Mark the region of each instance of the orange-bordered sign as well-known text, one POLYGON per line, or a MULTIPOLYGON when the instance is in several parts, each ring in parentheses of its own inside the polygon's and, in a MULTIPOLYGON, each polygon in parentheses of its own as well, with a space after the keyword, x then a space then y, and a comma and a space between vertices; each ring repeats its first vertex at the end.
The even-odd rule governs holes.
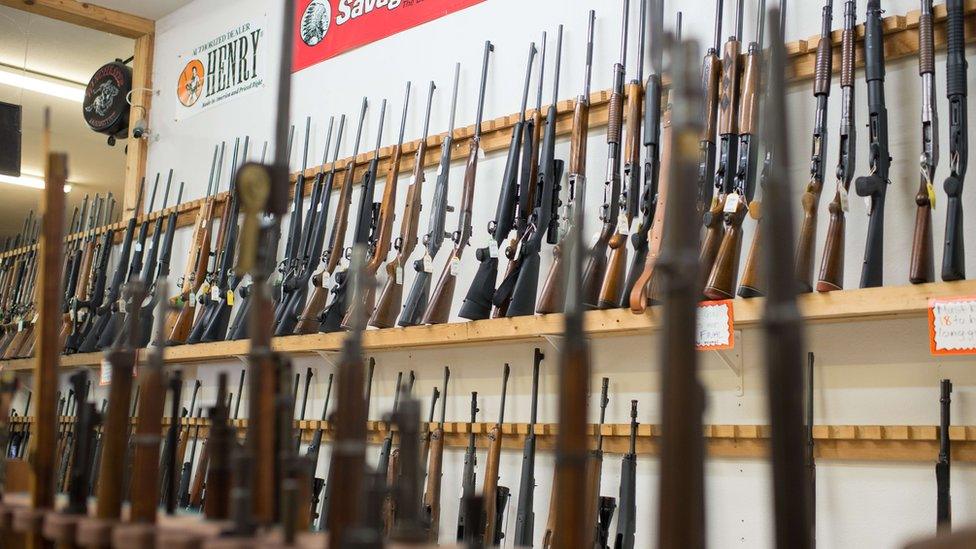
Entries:
POLYGON ((486 0, 297 0, 294 18, 294 50, 293 73, 301 70, 347 51, 384 38, 479 3, 486 0))
POLYGON ((976 355, 976 296, 962 296, 952 298, 934 298, 929 300, 928 318, 929 322, 929 342, 931 355, 976 355))
POLYGON ((734 316, 732 299, 722 301, 709 301, 700 303, 697 312, 697 323, 696 346, 697 350, 728 350, 734 348, 735 343, 734 336, 734 316))

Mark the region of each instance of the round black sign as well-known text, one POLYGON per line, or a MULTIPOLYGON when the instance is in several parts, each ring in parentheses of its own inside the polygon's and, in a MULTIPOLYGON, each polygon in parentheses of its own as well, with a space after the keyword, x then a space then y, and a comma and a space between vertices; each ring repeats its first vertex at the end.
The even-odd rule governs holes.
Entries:
POLYGON ((90 128, 97 132, 112 136, 118 135, 128 131, 130 106, 127 101, 127 97, 132 88, 132 72, 130 68, 120 61, 114 61, 103 66, 96 71, 87 86, 83 106, 83 115, 90 128))

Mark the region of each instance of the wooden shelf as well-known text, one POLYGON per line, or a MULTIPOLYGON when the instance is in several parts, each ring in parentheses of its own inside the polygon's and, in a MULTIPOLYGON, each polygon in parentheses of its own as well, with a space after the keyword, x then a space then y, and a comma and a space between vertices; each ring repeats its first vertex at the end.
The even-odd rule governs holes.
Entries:
MULTIPOLYGON (((834 460, 935 462, 939 451, 939 426, 917 425, 816 425, 814 429, 815 455, 818 459, 834 460)), ((705 425, 703 429, 710 457, 768 459, 769 425, 705 425)), ((482 449, 487 447, 487 433, 494 427, 495 423, 446 422, 444 427, 446 448, 466 448, 469 432, 476 433, 476 445, 482 449)), ((976 462, 976 426, 950 426, 952 460, 964 462, 976 462)), ((629 451, 630 424, 604 424, 602 430, 605 453, 619 455, 629 451)), ((657 455, 661 429, 658 425, 641 424, 638 429, 637 453, 641 455, 657 455)), ((516 452, 522 449, 530 425, 523 423, 504 423, 503 448, 516 452)), ((557 424, 536 424, 535 431, 539 451, 554 450, 557 430, 557 424)), ((331 440, 333 433, 329 423, 315 420, 295 421, 296 428, 302 427, 304 441, 309 443, 313 431, 323 424, 326 430, 324 440, 331 440)), ((391 429, 388 423, 368 420, 368 442, 379 445, 391 429)), ((200 426, 200 437, 207 437, 208 419, 183 419, 183 425, 200 426)), ((595 447, 598 425, 590 424, 591 447, 595 447)), ((235 420, 234 425, 240 430, 247 430, 247 420, 235 420)), ((14 424, 31 423, 34 417, 11 419, 14 424)), ((73 423, 73 417, 61 417, 61 423, 73 423)), ((169 418, 164 418, 164 427, 169 425, 169 418)))
MULTIPOLYGON (((364 352, 373 353, 386 351, 487 345, 503 343, 541 342, 545 337, 562 334, 563 318, 561 314, 553 314, 414 327, 369 330, 363 335, 364 352)), ((818 323, 866 322, 882 319, 924 317, 927 313, 930 299, 970 295, 976 295, 976 280, 882 288, 860 289, 802 295, 799 299, 800 310, 807 322, 818 323)), ((625 309, 585 312, 584 320, 586 333, 595 338, 650 334, 659 327, 658 309, 652 306, 645 315, 636 315, 625 309)), ((241 340, 169 347, 165 351, 165 362, 181 364, 226 360, 248 355, 249 340, 241 340)), ((281 336, 273 340, 273 347, 278 351, 290 354, 310 354, 318 352, 338 352, 345 337, 343 333, 281 336)), ((735 329, 757 327, 762 318, 764 299, 736 299, 733 303, 735 329)), ((61 368, 98 367, 104 354, 96 352, 61 357, 61 368)), ((11 370, 30 370, 33 366, 33 358, 0 361, 0 368, 11 370)), ((146 360, 145 350, 140 350, 140 360, 146 360)))
MULTIPOLYGON (((914 10, 903 15, 893 15, 883 18, 886 61, 892 61, 914 55, 918 50, 918 24, 920 11, 914 10)), ((787 43, 787 77, 789 82, 798 83, 813 79, 816 51, 820 38, 819 34, 806 39, 787 43)), ((481 146, 486 153, 506 150, 509 145, 512 128, 518 119, 518 112, 483 122, 481 146)), ((606 126, 608 118, 610 89, 590 93, 590 130, 606 126)), ((576 98, 558 101, 557 106, 558 113, 557 136, 568 136, 572 129, 572 116, 576 98)), ((470 138, 474 135, 474 124, 454 130, 453 161, 462 160, 467 156, 470 138)), ((940 51, 945 49, 946 41, 945 25, 946 9, 944 3, 933 7, 935 47, 940 51)), ((191 225, 204 200, 198 199, 175 206, 180 213, 177 220, 178 228, 191 225)), ((423 161, 427 168, 436 166, 439 162, 440 146, 447 132, 428 137, 428 152, 423 161)), ((408 175, 414 166, 414 155, 422 140, 418 139, 403 143, 403 156, 401 164, 401 175, 408 175)), ((965 5, 967 42, 976 42, 976 0, 966 0, 965 5)), ((372 159, 374 153, 371 149, 357 155, 337 160, 336 165, 343 167, 354 161, 358 169, 363 169, 372 159)), ((381 180, 385 177, 394 146, 379 148, 380 165, 377 176, 381 180)), ((306 169, 306 197, 310 191, 314 175, 331 169, 332 163, 306 169)), ((839 74, 841 33, 839 29, 834 31, 831 38, 835 46, 834 72, 839 74)), ((0 259, 25 252, 33 247, 22 247, 0 254, 0 259)), ((111 227, 120 230, 126 226, 124 221, 96 229, 97 235, 111 227)), ((857 47, 857 67, 863 67, 863 47, 857 47)), ((859 43, 863 43, 864 27, 861 23, 856 30, 859 43)), ((148 214, 149 220, 168 213, 172 208, 162 212, 148 214)), ((224 203, 228 192, 217 194, 218 201, 224 203)), ((82 232, 68 235, 68 240, 80 239, 82 232)), ((297 180, 298 172, 291 174, 292 181, 297 180)), ((335 191, 341 187, 341 181, 336 181, 335 191)), ((176 173, 177 181, 185 174, 176 173)), ((1 4, 13 0, 0 0, 1 4)))

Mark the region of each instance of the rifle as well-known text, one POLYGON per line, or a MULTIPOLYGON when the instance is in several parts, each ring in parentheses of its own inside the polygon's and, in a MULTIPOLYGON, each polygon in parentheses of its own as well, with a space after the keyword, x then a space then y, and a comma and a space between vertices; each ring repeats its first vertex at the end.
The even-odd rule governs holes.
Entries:
POLYGON ((812 291, 816 233, 820 196, 823 191, 827 142, 827 113, 833 66, 833 48, 831 35, 833 11, 833 0, 827 0, 822 9, 822 29, 816 55, 813 92, 816 103, 812 144, 812 150, 809 181, 805 192, 801 199, 804 214, 800 231, 795 264, 796 278, 800 287, 800 291, 806 293, 812 291))
MULTIPOLYGON (((30 424, 25 422, 18 431, 9 435, 6 456, 9 458, 22 459, 24 454, 25 449, 29 440, 30 432, 29 428, 30 424)), ((30 406, 33 393, 28 390, 23 417, 26 419, 30 417, 30 406)), ((11 416, 15 415, 15 411, 12 410, 11 416)))
MULTIPOLYGON (((16 327, 17 331, 4 352, 4 359, 20 358, 24 356, 24 351, 29 341, 33 336, 33 323, 30 319, 34 319, 36 312, 37 294, 39 290, 37 284, 38 273, 40 267, 38 259, 38 249, 35 245, 29 256, 30 266, 29 275, 27 279, 27 284, 20 293, 15 312, 16 327)), ((31 241, 36 245, 38 241, 39 231, 39 225, 31 241)))
MULTIPOLYGON (((230 455, 238 448, 236 430, 229 422, 229 399, 226 405, 222 398, 218 398, 216 406, 210 409, 211 424, 209 434, 194 483, 194 487, 191 491, 191 507, 198 508, 203 505, 205 517, 210 520, 226 520, 229 515, 231 484, 230 455), (200 494, 203 490, 203 480, 199 480, 205 473, 207 496, 202 502, 200 494), (198 482, 202 487, 196 489, 198 482), (204 456, 208 456, 204 463, 204 456)), ((226 393, 227 376, 224 372, 218 375, 218 397, 226 393)), ((241 390, 243 386, 243 370, 237 395, 238 399, 235 407, 240 404, 241 390)))
MULTIPOLYGON (((663 433, 661 444, 661 466, 666 475, 661 475, 660 490, 658 546, 666 548, 700 548, 705 546, 702 522, 704 515, 703 477, 704 443, 701 424, 704 407, 703 393, 697 375, 697 356, 694 344, 697 331, 694 313, 701 295, 699 263, 693 255, 698 243, 698 223, 694 215, 699 203, 697 190, 685 185, 675 185, 668 204, 666 240, 659 263, 662 279, 662 319, 666 320, 660 353, 663 360, 661 417, 663 433)), ((698 57, 698 49, 693 40, 672 46, 673 83, 671 104, 673 139, 675 143, 687 143, 701 137, 703 125, 699 112, 703 97, 691 60, 698 57)), ((700 157, 689 147, 675 147, 673 155, 668 159, 675 181, 693 181, 700 172, 700 157)))
POLYGON ((856 144, 854 70, 855 66, 856 18, 856 0, 846 0, 844 11, 844 27, 842 37, 840 82, 842 95, 840 132, 839 137, 839 156, 836 171, 836 189, 834 197, 829 206, 830 219, 816 288, 818 292, 827 292, 842 289, 844 276, 845 218, 848 201, 847 197, 855 166, 856 144))
MULTIPOLYGON (((185 183, 181 182, 177 197, 176 205, 170 211, 166 221, 166 229, 158 253, 155 275, 150 274, 150 279, 144 281, 147 288, 152 288, 161 280, 167 279, 169 275, 173 244, 178 216, 178 212, 182 199, 185 183)), ((149 344, 153 335, 154 310, 155 306, 155 294, 152 294, 152 299, 146 304, 141 307, 138 319, 142 324, 140 345, 144 347, 149 344)), ((159 320, 165 323, 165 317, 159 320)))
MULTIPOLYGON (((79 344, 77 351, 83 353, 92 352, 108 345, 115 336, 117 323, 122 312, 118 310, 121 291, 123 284, 138 274, 142 267, 142 260, 149 228, 149 215, 145 216, 139 228, 139 235, 135 235, 137 216, 145 188, 145 179, 140 187, 138 200, 126 227, 112 279, 105 292, 87 331, 79 344)), ((159 183, 160 176, 158 172, 146 214, 152 212, 159 183)))
POLYGON ((189 335, 197 305, 197 295, 205 282, 208 263, 211 252, 213 226, 216 220, 216 197, 226 144, 222 142, 219 146, 215 146, 207 189, 203 202, 196 214, 193 232, 190 242, 190 252, 181 278, 178 282, 181 292, 170 301, 176 307, 167 314, 166 323, 168 330, 167 344, 183 344, 189 335))
MULTIPOLYGON (((76 352, 91 328, 94 321, 97 317, 97 311, 105 294, 109 264, 116 230, 110 224, 106 229, 97 245, 92 266, 91 281, 82 299, 78 299, 71 303, 71 313, 75 318, 65 344, 65 353, 71 353, 76 352)), ((108 196, 109 207, 104 223, 112 223, 115 201, 110 192, 108 196)), ((142 186, 139 187, 137 202, 141 201, 142 186)))
POLYGON ((607 134, 608 151, 606 180, 604 184, 604 199, 600 211, 601 228, 584 264, 582 286, 584 307, 588 309, 600 308, 601 292, 608 306, 616 301, 615 296, 622 286, 627 259, 626 237, 624 233, 629 230, 629 199, 626 195, 628 188, 622 187, 621 178, 623 117, 624 113, 627 45, 630 0, 624 0, 621 25, 620 60, 614 64, 608 117, 607 134), (614 251, 615 264, 608 264, 607 253, 608 247, 614 251), (625 212, 621 216, 622 204, 625 212))
POLYGON ((636 515, 636 467, 637 463, 636 444, 637 431, 639 425, 637 421, 637 407, 638 401, 632 399, 631 404, 630 444, 628 453, 623 456, 621 464, 621 478, 619 496, 618 500, 620 509, 618 517, 617 530, 613 549, 634 549, 637 516, 636 515))
POLYGON ((539 369, 541 362, 546 356, 536 347, 534 357, 531 412, 523 450, 516 519, 516 526, 514 543, 515 547, 532 547, 534 539, 534 490, 536 486, 535 471, 535 461, 537 437, 535 431, 537 417, 539 369))
POLYGON ((885 69, 880 0, 868 0, 865 27, 865 74, 868 90, 869 126, 870 153, 869 157, 870 175, 855 179, 855 188, 858 195, 864 197, 868 204, 869 225, 861 276, 861 287, 875 287, 883 285, 884 210, 887 187, 890 183, 889 174, 891 159, 888 146, 888 118, 884 94, 885 69))
POLYGON ((440 324, 448 321, 462 254, 470 239, 472 231, 471 222, 481 140, 482 126, 490 54, 494 51, 494 46, 489 40, 485 43, 477 113, 474 133, 470 139, 469 151, 466 163, 460 210, 457 228, 451 236, 454 245, 421 320, 421 324, 440 324))
POLYGON ((423 510, 428 533, 427 541, 435 544, 439 537, 440 515, 440 501, 444 446, 444 430, 446 411, 447 392, 450 375, 450 369, 445 366, 444 373, 443 394, 441 399, 440 418, 437 428, 433 430, 430 436, 430 457, 427 468, 427 480, 423 500, 423 510))
POLYGON ((504 536, 502 523, 498 518, 503 513, 508 491, 507 487, 498 487, 502 444, 505 404, 510 368, 506 363, 503 370, 501 401, 498 422, 488 433, 488 448, 485 465, 482 494, 485 499, 484 511, 482 521, 484 525, 484 543, 488 546, 496 546, 501 544, 501 540, 504 536))
POLYGON ((597 444, 596 449, 590 452, 586 463, 586 498, 585 502, 587 507, 586 516, 588 520, 594 521, 595 530, 594 547, 605 548, 606 543, 601 526, 603 522, 601 517, 604 506, 600 493, 601 489, 603 457, 603 437, 602 428, 605 422, 606 410, 609 403, 608 393, 609 385, 609 378, 603 377, 602 382, 600 405, 600 419, 597 428, 597 444))
POLYGON ((439 389, 435 386, 433 389, 429 411, 428 421, 422 426, 421 441, 421 456, 420 467, 422 471, 426 472, 429 459, 432 433, 431 427, 434 422, 434 416, 436 409, 437 402, 441 395, 439 389))
MULTIPOLYGON (((588 15, 587 48, 583 90, 577 98, 573 117, 568 182, 568 196, 556 229, 550 225, 548 238, 550 242, 555 241, 556 245, 553 250, 553 261, 542 288, 535 309, 535 313, 544 314, 562 312, 564 303, 563 243, 572 241, 567 239, 573 232, 582 230, 582 225, 571 225, 575 218, 574 211, 582 208, 585 195, 586 171, 586 153, 589 124, 589 103, 592 63, 595 11, 591 10, 588 15)), ((554 189, 553 200, 559 202, 558 193, 554 189)))
POLYGON ((317 332, 321 323, 322 313, 326 307, 330 293, 330 285, 334 284, 334 278, 345 250, 344 243, 352 197, 352 189, 356 164, 368 102, 364 96, 362 103, 356 139, 354 143, 353 155, 344 168, 343 181, 339 189, 338 204, 327 249, 322 256, 323 268, 312 277, 313 289, 295 326, 294 334, 308 334, 317 332))
MULTIPOLYGON (((414 169, 408 189, 400 229, 400 235, 393 244, 396 254, 395 258, 387 264, 387 280, 373 309, 367 325, 382 328, 394 327, 402 302, 403 288, 403 272, 408 259, 417 245, 420 213, 422 208, 421 199, 423 185, 425 181, 424 164, 428 146, 429 127, 433 94, 436 87, 432 80, 429 86, 423 136, 415 154, 414 169)), ((395 188, 397 178, 391 178, 391 169, 384 191, 392 184, 395 188)), ((399 170, 399 160, 395 164, 391 159, 391 166, 399 170)), ((374 254, 374 260, 387 254, 374 254)), ((388 227, 392 230, 392 219, 388 227)))
MULTIPOLYGON (((367 246, 367 276, 373 277, 380 264, 385 260, 385 256, 377 258, 375 252, 380 251, 378 239, 375 234, 377 225, 377 217, 381 209, 381 204, 374 203, 374 199, 379 160, 379 153, 383 132, 387 102, 384 98, 382 103, 376 144, 372 158, 363 177, 356 224, 353 233, 353 245, 362 244, 367 246), (376 263, 376 271, 371 267, 376 263)), ((346 275, 341 270, 336 272, 334 286, 332 292, 333 298, 320 317, 319 332, 328 333, 338 331, 342 328, 342 322, 348 311, 346 275)), ((400 136, 394 160, 398 163, 394 168, 398 176, 400 151, 405 128, 405 118, 409 101, 410 84, 408 81, 404 104, 404 116, 401 126, 400 136)), ((388 201, 393 199, 384 190, 384 202, 382 206, 385 226, 382 230, 392 230, 388 217, 392 212, 388 201)), ((372 297, 367 295, 365 306, 368 311, 372 305, 372 297)))
POLYGON ((762 50, 765 16, 765 0, 759 0, 759 18, 755 40, 749 44, 741 77, 741 88, 739 93, 738 116, 736 127, 738 142, 736 146, 735 172, 731 189, 726 195, 723 213, 725 230, 714 264, 706 282, 704 293, 705 297, 712 300, 730 299, 734 297, 737 281, 742 244, 742 226, 748 213, 756 218, 756 210, 750 211, 754 195, 758 161, 758 127, 759 105, 761 94, 762 50))
MULTIPOLYGON (((624 167, 624 178, 627 186, 628 230, 640 210, 640 219, 630 238, 635 251, 629 272, 614 276, 624 276, 622 291, 616 291, 611 285, 609 268, 601 290, 601 308, 629 307, 631 293, 644 269, 649 249, 650 230, 655 216, 659 190, 661 155, 661 128, 663 84, 661 80, 663 19, 663 3, 657 0, 642 0, 640 28, 637 77, 628 84, 626 161, 624 167), (646 80, 646 86, 642 88, 647 20, 648 15, 651 19, 651 73, 646 80), (643 142, 646 157, 643 174, 643 186, 640 162, 641 122, 642 103, 644 110, 644 129, 643 142), (615 298, 615 302, 610 302, 611 293, 615 298)), ((622 270, 626 268, 625 253, 613 250, 609 262, 611 266, 620 263, 622 270), (614 252, 624 257, 615 259, 614 252)), ((712 161, 714 164, 714 142, 712 142, 712 161)), ((706 76, 709 69, 705 67, 702 72, 706 76)))
MULTIPOLYGON (((415 276, 410 290, 405 301, 397 324, 401 326, 412 326, 420 323, 421 317, 427 308, 429 298, 433 259, 441 248, 445 238, 445 230, 446 214, 449 208, 447 201, 451 157, 454 141, 455 117, 456 113, 460 63, 456 63, 455 68, 449 128, 441 144, 441 151, 430 216, 428 220, 428 231, 423 240, 425 251, 423 258, 414 262, 415 276)), ((420 200, 418 191, 416 200, 420 200)))
MULTIPOLYGON (((275 335, 280 336, 293 334, 299 317, 305 307, 308 296, 308 286, 321 261, 329 207, 337 170, 337 164, 345 122, 345 115, 341 115, 330 170, 320 172, 315 178, 307 222, 312 229, 306 238, 305 253, 293 277, 282 282, 283 297, 281 318, 275 323, 275 335)), ((330 118, 329 129, 322 161, 324 166, 330 149, 334 118, 330 118)))
POLYGON ((93 251, 93 244, 90 238, 97 223, 97 209, 100 205, 100 195, 96 194, 89 212, 89 195, 86 194, 82 202, 78 227, 72 227, 72 234, 79 231, 83 233, 67 250, 63 272, 65 277, 63 284, 64 291, 61 305, 64 318, 59 337, 59 346, 63 349, 65 340, 72 327, 72 319, 70 315, 71 305, 78 290, 77 282, 79 278, 83 260, 87 262, 90 270, 91 255, 93 251))
MULTIPOLYGON (((790 182, 786 168, 789 164, 789 137, 785 99, 785 53, 779 7, 774 7, 769 13, 771 21, 771 49, 769 90, 765 118, 769 121, 768 142, 777 144, 777 154, 773 155, 770 170, 770 185, 767 191, 769 205, 767 219, 770 232, 778 236, 766 245, 764 256, 768 293, 763 319, 767 384, 779 389, 771 393, 768 402, 771 425, 771 448, 775 513, 775 536, 777 546, 804 549, 811 546, 810 503, 809 485, 804 469, 805 435, 799 427, 803 425, 803 395, 802 350, 803 346, 802 319, 797 305, 795 281, 785 267, 794 255, 793 223, 790 205, 790 182)), ((874 73, 869 62, 868 74, 874 73)))
POLYGON ((76 411, 80 401, 86 397, 83 396, 79 397, 79 393, 71 392, 69 395, 69 401, 66 407, 66 419, 65 423, 61 429, 58 451, 59 464, 56 485, 58 491, 64 492, 67 478, 71 455, 71 446, 74 433, 74 428, 77 423, 76 411))
POLYGON ((950 175, 945 179, 944 187, 947 197, 947 215, 942 266, 942 278, 946 281, 965 279, 965 259, 964 250, 962 192, 968 164, 967 83, 968 64, 966 59, 965 46, 964 12, 962 0, 947 0, 946 4, 948 17, 946 25, 947 43, 947 62, 946 66, 947 94, 949 101, 949 157, 950 175))
POLYGON ((306 451, 306 455, 315 469, 312 474, 313 478, 312 501, 310 512, 311 520, 316 524, 319 517, 318 509, 325 480, 314 475, 316 469, 317 471, 322 440, 325 430, 324 424, 328 416, 328 407, 330 399, 334 375, 330 373, 329 378, 326 396, 319 424, 313 435, 310 443, 306 451))
MULTIPOLYGON (((160 455, 162 432, 162 422, 165 406, 166 388, 163 357, 164 349, 161 345, 153 345, 148 352, 148 360, 138 371, 139 393, 143 395, 138 410, 138 417, 132 442, 131 507, 130 520, 135 523, 154 523, 156 519, 160 487, 159 481, 160 455)), ((168 306, 166 299, 167 284, 166 278, 157 281, 156 292, 156 315, 159 320, 165 319, 168 306)), ((163 341, 165 334, 165 322, 157 322, 154 327, 156 341, 163 341)))
POLYGON ((363 390, 362 363, 362 335, 366 321, 362 295, 366 283, 364 273, 366 251, 361 244, 353 247, 350 269, 351 277, 352 306, 351 329, 344 340, 342 357, 339 363, 338 374, 339 385, 336 424, 335 444, 331 457, 329 496, 342 494, 343 505, 329 505, 327 519, 330 538, 344 544, 354 525, 360 524, 363 476, 366 469, 365 458, 366 423, 368 407, 361 397, 363 390))
POLYGON ((949 429, 950 421, 950 406, 952 387, 951 381, 944 378, 941 382, 941 389, 940 406, 941 414, 939 435, 940 447, 936 469, 937 491, 937 532, 940 537, 951 533, 951 505, 950 482, 950 462, 951 458, 949 429))
MULTIPOLYGON (((180 477, 178 485, 177 505, 182 508, 189 507, 190 487, 190 482, 193 466, 196 460, 196 453, 197 443, 199 439, 199 433, 203 412, 202 407, 199 407, 196 416, 197 421, 191 446, 189 460, 180 462, 180 477)), ((189 428, 186 435, 189 437, 189 428)))
POLYGON ((395 483, 396 487, 393 493, 393 506, 397 511, 396 521, 391 531, 390 541, 394 543, 400 542, 404 543, 421 544, 425 542, 427 537, 421 504, 422 492, 423 471, 420 461, 420 402, 408 394, 398 411, 393 414, 393 421, 397 426, 401 436, 402 462, 395 483))
MULTIPOLYGON (((393 433, 392 425, 388 425, 388 430, 381 446, 379 457, 376 468, 378 472, 386 474, 390 465, 390 457, 392 449, 393 433)), ((402 372, 398 372, 395 387, 394 401, 393 408, 394 415, 398 409, 401 392, 402 372)))
POLYGON ((73 254, 72 263, 65 285, 70 293, 65 294, 63 302, 64 318, 59 337, 59 349, 67 349, 68 339, 72 336, 78 337, 78 329, 81 322, 80 313, 80 304, 88 301, 95 294, 89 294, 91 283, 95 268, 97 249, 101 243, 96 240, 95 230, 102 223, 102 211, 106 204, 111 201, 111 196, 104 200, 96 193, 91 209, 87 224, 86 232, 73 254))
MULTIPOLYGON (((137 344, 140 338, 140 323, 130 322, 125 324, 123 336, 117 339, 110 350, 106 354, 105 360, 111 365, 112 377, 109 389, 108 408, 102 435, 102 453, 100 463, 99 482, 97 488, 96 518, 103 520, 116 520, 120 519, 123 496, 122 476, 118 472, 123 470, 126 459, 126 438, 133 377, 130 373, 135 368, 137 344)), ((133 319, 145 296, 146 289, 140 280, 131 280, 126 285, 123 292, 126 308, 125 314, 133 319)))
MULTIPOLYGON (((94 448, 92 452, 92 473, 91 484, 89 492, 90 496, 95 496, 98 484, 103 444, 103 437, 105 430, 103 423, 97 431, 97 437, 94 444, 94 448)), ((104 419, 107 406, 107 399, 103 399, 100 407, 99 416, 104 419)))
POLYGON ((718 134, 719 134, 717 166, 714 179, 715 192, 712 197, 711 204, 704 216, 705 235, 702 241, 700 257, 702 282, 699 286, 704 287, 716 263, 723 237, 723 213, 726 209, 727 196, 734 191, 738 138, 737 117, 739 111, 740 95, 740 74, 742 70, 740 54, 743 20, 743 0, 737 0, 736 4, 734 33, 728 38, 723 49, 722 62, 722 71, 718 100, 718 134))
POLYGON ((310 382, 313 374, 312 369, 309 367, 306 372, 301 409, 299 416, 299 420, 296 439, 296 453, 300 451, 303 431, 301 424, 305 419, 308 400, 308 395, 310 386, 310 382))
MULTIPOLYGON (((74 457, 68 491, 69 501, 64 511, 66 514, 79 515, 87 515, 91 471, 91 450, 90 446, 94 440, 94 433, 96 425, 101 421, 93 403, 85 401, 80 404, 72 452, 74 457)), ((88 381, 88 372, 83 370, 72 375, 71 380, 77 390, 84 390, 84 386, 88 381)))
POLYGON ((916 284, 934 281, 934 257, 931 215, 935 205, 934 175, 939 161, 939 129, 936 98, 934 44, 931 0, 922 0, 919 22, 919 71, 922 81, 922 151, 920 163, 920 184, 914 200, 917 206, 909 274, 910 283, 916 284))
MULTIPOLYGON (((475 494, 476 472, 477 458, 476 454, 474 424, 476 420, 476 415, 479 410, 477 404, 477 392, 471 392, 470 420, 468 424, 468 444, 465 451, 462 478, 462 491, 461 498, 462 502, 471 497, 475 494)), ((463 511, 465 505, 462 505, 458 517, 456 537, 457 541, 463 541, 472 535, 471 531, 478 529, 477 521, 483 516, 479 514, 474 523, 468 520, 463 511)))
POLYGON ((814 353, 809 351, 808 356, 806 390, 807 388, 806 403, 806 467, 808 471, 808 484, 810 492, 809 519, 811 544, 811 548, 816 547, 816 466, 814 432, 814 353))
MULTIPOLYGON (((515 228, 517 207, 520 199, 519 193, 520 157, 522 151, 527 108, 533 63, 537 51, 534 42, 530 43, 525 75, 521 108, 518 119, 513 126, 501 188, 494 218, 488 225, 488 243, 486 247, 477 249, 475 253, 479 266, 459 312, 459 317, 473 320, 489 319, 496 286, 499 249, 515 228)), ((490 516, 490 497, 486 495, 490 516)))

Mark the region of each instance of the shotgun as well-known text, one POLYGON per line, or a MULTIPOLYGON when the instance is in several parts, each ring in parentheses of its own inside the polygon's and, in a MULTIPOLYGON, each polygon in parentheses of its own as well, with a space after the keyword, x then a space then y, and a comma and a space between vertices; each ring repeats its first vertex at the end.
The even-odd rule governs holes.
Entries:
POLYGON ((946 64, 947 94, 949 102, 949 159, 950 175, 945 179, 944 187, 947 197, 947 215, 942 266, 942 278, 946 281, 965 279, 965 266, 962 194, 968 163, 967 82, 968 63, 966 59, 965 44, 964 9, 962 0, 947 0, 946 5, 948 14, 946 26, 947 42, 947 60, 946 64))
POLYGON ((935 197, 934 178, 939 161, 939 128, 936 99, 934 46, 932 4, 932 0, 922 0, 919 22, 919 72, 922 82, 922 142, 920 164, 920 184, 914 200, 917 206, 909 273, 909 281, 913 284, 931 282, 935 280, 932 226, 932 211, 935 207, 935 197))

